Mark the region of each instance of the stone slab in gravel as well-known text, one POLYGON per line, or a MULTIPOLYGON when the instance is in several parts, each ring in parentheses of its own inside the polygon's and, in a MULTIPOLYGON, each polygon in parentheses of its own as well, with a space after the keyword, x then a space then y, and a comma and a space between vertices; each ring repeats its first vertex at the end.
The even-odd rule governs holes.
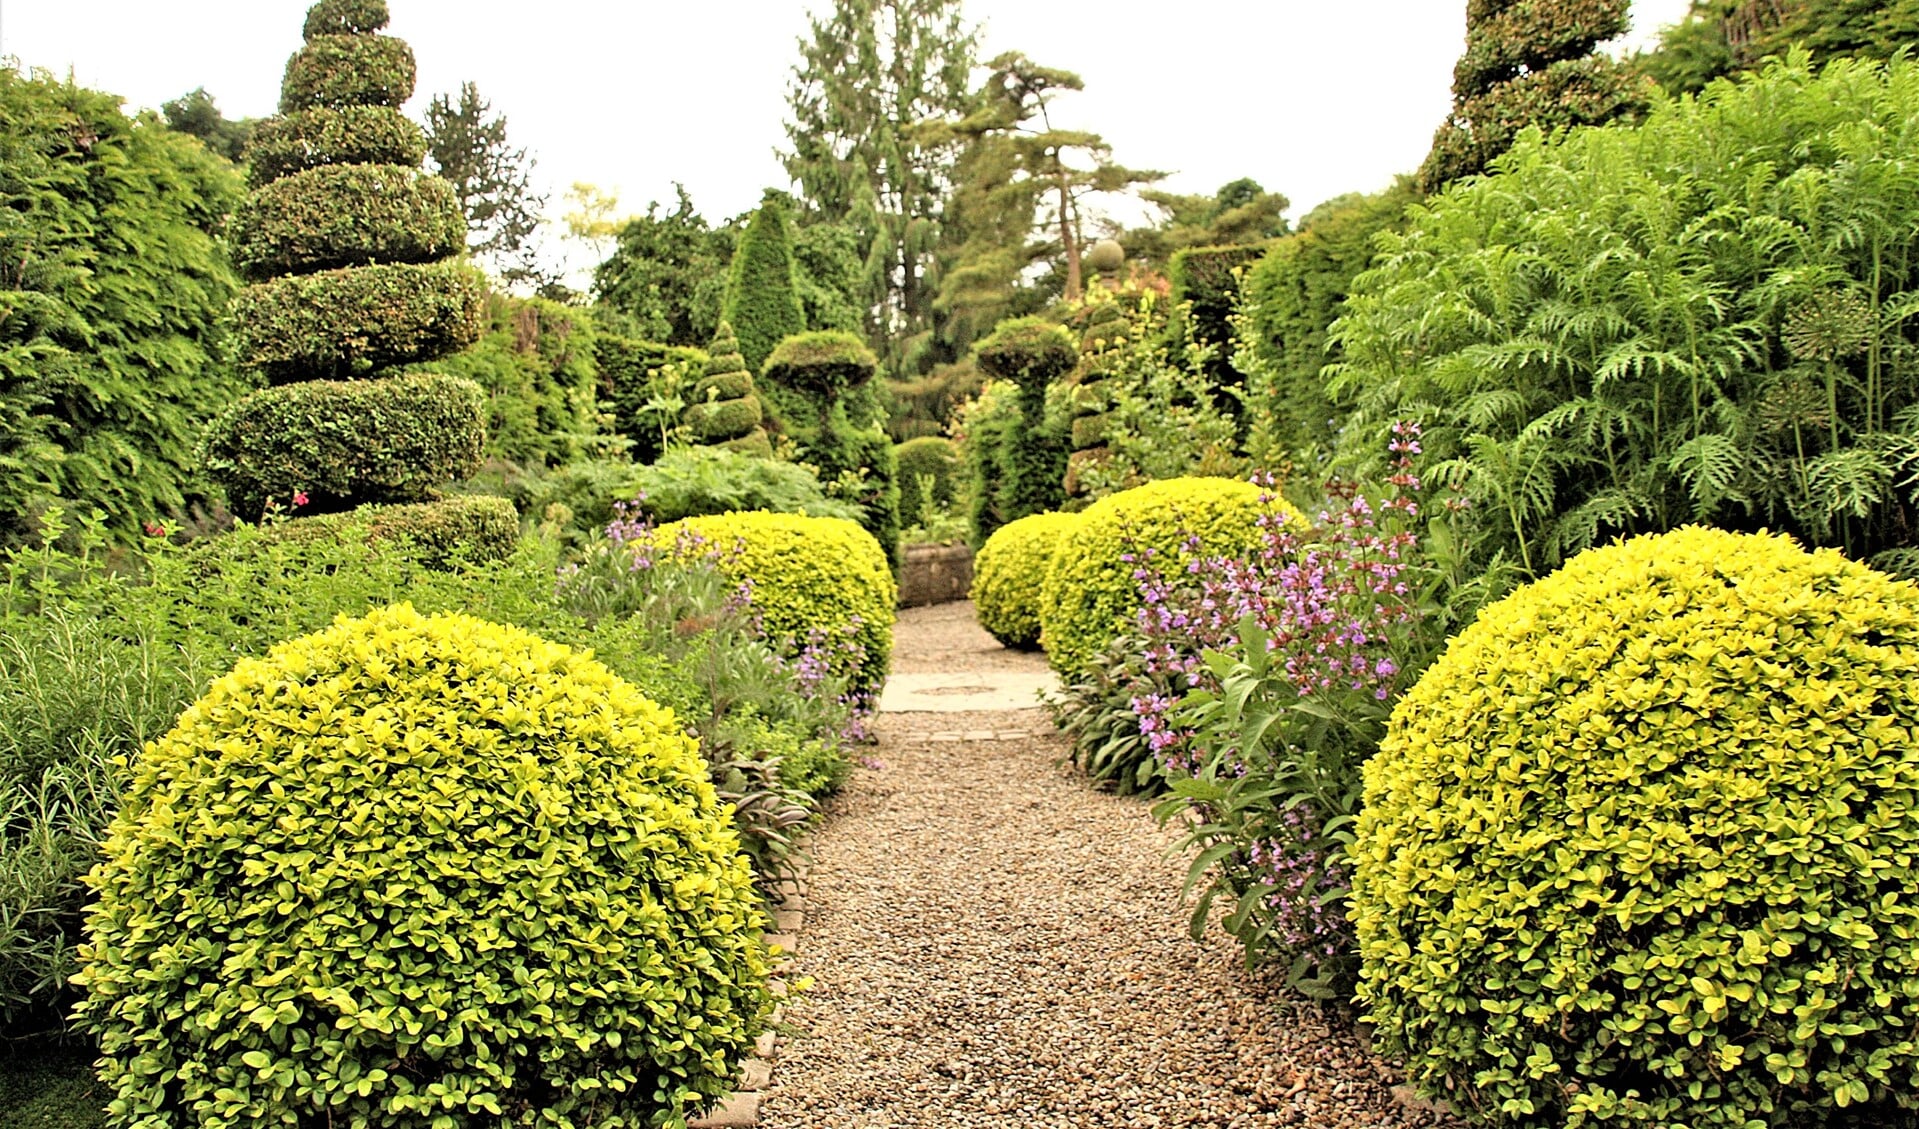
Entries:
POLYGON ((958 713, 989 711, 1006 711, 1042 708, 1041 695, 1056 696, 1059 689, 1058 679, 1049 671, 992 670, 978 673, 911 673, 890 675, 883 689, 879 708, 883 713, 913 712, 958 713))
MULTIPOLYGON (((1186 936, 1187 912, 1178 899, 1186 862, 1168 855, 1173 833, 1157 828, 1142 802, 1096 792, 1057 763, 1065 748, 1056 737, 934 742, 935 732, 1016 732, 1026 715, 892 713, 878 718, 877 769, 860 772, 813 841, 805 939, 792 970, 815 983, 786 1008, 790 1032, 759 1116, 765 1129, 1147 1129, 1249 1129, 1275 1125, 1333 1129, 1457 1125, 1438 1114, 1401 1109, 1391 1091, 1404 1075, 1362 1050, 1348 1024, 1245 969, 1237 945, 1222 935, 1197 944, 1186 936)), ((924 656, 909 634, 903 652, 924 656)), ((965 638, 950 621, 939 629, 965 638)))

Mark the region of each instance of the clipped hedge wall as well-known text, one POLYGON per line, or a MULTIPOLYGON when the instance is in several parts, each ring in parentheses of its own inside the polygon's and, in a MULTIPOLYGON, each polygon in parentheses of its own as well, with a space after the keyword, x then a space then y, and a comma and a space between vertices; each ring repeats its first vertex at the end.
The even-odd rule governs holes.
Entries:
POLYGON ((284 74, 279 112, 285 116, 311 108, 362 105, 402 106, 413 94, 418 71, 411 47, 399 38, 365 33, 315 36, 289 59, 284 74))
POLYGON ((633 444, 633 458, 644 463, 663 453, 660 429, 656 421, 649 418, 646 406, 656 393, 654 374, 670 365, 678 365, 687 373, 695 372, 709 360, 704 350, 636 339, 614 333, 599 332, 594 343, 596 365, 598 372, 598 402, 611 413, 613 429, 633 444))
POLYGON ((452 185, 442 178, 395 165, 329 165, 294 173, 255 190, 235 213, 232 223, 233 260, 246 276, 255 280, 353 265, 427 262, 455 254, 465 247, 466 223, 452 185))
POLYGON ((1131 629, 1141 601, 1134 571, 1146 560, 1165 572, 1193 559, 1187 541, 1197 535, 1203 556, 1234 556, 1256 551, 1262 543, 1258 520, 1262 514, 1277 512, 1296 522, 1304 520, 1291 505, 1248 482, 1221 478, 1189 477, 1155 482, 1104 497, 1086 509, 1060 540, 1045 576, 1040 603, 1041 641, 1054 668, 1067 676, 1080 674, 1120 634, 1131 629))
POLYGON ((653 543, 667 550, 697 555, 718 552, 722 569, 732 578, 752 581, 752 598, 771 638, 781 641, 789 654, 796 654, 816 629, 857 640, 865 654, 859 661, 834 651, 828 661, 834 672, 849 679, 855 691, 877 697, 889 667, 898 591, 890 566, 890 553, 854 521, 756 511, 689 518, 658 527, 653 543))
MULTIPOLYGON (((1232 319, 1239 307, 1245 271, 1261 258, 1271 244, 1257 244, 1186 248, 1173 254, 1167 270, 1172 286, 1171 298, 1176 309, 1180 303, 1187 303, 1188 331, 1195 341, 1215 347, 1212 357, 1205 367, 1210 388, 1239 387, 1245 380, 1232 363, 1235 334, 1232 319)), ((1222 396, 1219 405, 1239 415, 1240 408, 1237 399, 1222 396)))
MULTIPOLYGON (((1379 751, 1365 767, 1365 799, 1353 850, 1352 906, 1363 964, 1359 993, 1388 1049, 1407 1058, 1414 1080, 1490 1124, 1688 1124, 1699 1129, 1837 1124, 1834 1107, 1914 1105, 1919 1069, 1919 912, 1911 904, 1919 846, 1919 682, 1919 591, 1827 550, 1807 554, 1788 538, 1691 527, 1594 549, 1482 612, 1398 704, 1379 751)), ((1905 1124, 1856 1110, 1845 1125, 1905 1124)))
POLYGON ((89 916, 80 1021, 99 1040, 101 1081, 126 1109, 191 1110, 196 1126, 359 1124, 397 1126, 550 1122, 588 1128, 679 1122, 728 1090, 770 1013, 769 964, 751 872, 696 746, 670 714, 583 653, 465 615, 423 616, 403 604, 280 645, 226 674, 139 758, 92 883, 99 900, 89 916))
POLYGON ((468 477, 479 468, 487 403, 482 389, 470 380, 428 373, 358 381, 311 381, 263 389, 227 409, 211 425, 202 453, 210 473, 223 484, 236 514, 256 521, 269 498, 284 504, 297 491, 309 495, 309 512, 327 512, 366 503, 431 500, 441 483, 468 477))
POLYGON ((980 625, 1005 646, 1020 649, 1037 649, 1041 635, 1040 608, 1045 577, 1059 543, 1079 521, 1079 514, 1052 512, 1026 516, 997 529, 976 555, 970 596, 980 625))
POLYGON ((369 375, 382 368, 455 353, 474 343, 481 336, 486 284, 483 272, 458 260, 434 263, 373 265, 275 279, 246 288, 233 304, 239 359, 277 385, 307 379, 341 379, 369 375))
POLYGON ((327 165, 360 164, 418 167, 426 154, 425 132, 395 107, 387 105, 356 105, 341 107, 318 107, 259 122, 249 140, 245 154, 250 187, 257 188, 294 173, 327 165))
POLYGON ((952 441, 938 436, 925 436, 895 445, 894 451, 900 494, 900 520, 903 528, 920 524, 927 515, 921 512, 921 479, 932 479, 931 499, 936 506, 950 507, 956 502, 958 481, 962 472, 959 449, 952 441))

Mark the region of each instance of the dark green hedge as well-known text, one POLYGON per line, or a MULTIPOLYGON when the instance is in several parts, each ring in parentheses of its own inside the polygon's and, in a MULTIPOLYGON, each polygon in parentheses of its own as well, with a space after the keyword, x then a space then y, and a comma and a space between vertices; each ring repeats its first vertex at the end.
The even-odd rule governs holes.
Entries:
POLYGON ((831 398, 870 382, 877 371, 877 357, 857 335, 838 331, 819 331, 789 336, 782 340, 766 359, 764 373, 769 381, 811 396, 831 398))
MULTIPOLYGON (((1231 319, 1238 307, 1244 273, 1265 254, 1270 244, 1258 244, 1188 248, 1175 253, 1168 265, 1174 303, 1188 303, 1187 330, 1195 341, 1215 347, 1212 358, 1205 367, 1209 385, 1216 388, 1243 385, 1243 377, 1231 363, 1235 335, 1231 319)), ((1238 414, 1238 400, 1225 397, 1220 406, 1238 414)))
POLYGON ((480 270, 456 260, 435 263, 365 266, 276 279, 248 287, 233 305, 239 362, 263 373, 271 384, 282 384, 311 379, 346 379, 365 376, 380 368, 445 356, 472 345, 481 334, 486 279, 480 270))
POLYGON ((334 35, 366 34, 378 31, 387 26, 391 17, 386 0, 320 0, 309 9, 303 27, 303 38, 309 42, 317 38, 334 35))
POLYGON ((259 279, 353 265, 426 262, 453 255, 465 246, 466 223, 452 185, 443 178, 395 165, 337 165, 310 169, 279 179, 253 192, 234 216, 232 231, 234 262, 248 278, 259 279))
POLYGON ((381 105, 399 108, 413 95, 417 72, 414 55, 405 40, 379 35, 324 35, 315 37, 289 59, 283 80, 280 111, 283 115, 316 107, 340 107, 352 105, 381 105))
POLYGON ((750 396, 746 398, 694 403, 688 406, 683 417, 698 442, 706 444, 743 437, 759 425, 763 418, 763 410, 758 397, 750 396))
POLYGON ((307 542, 349 536, 361 541, 407 540, 410 544, 408 557, 431 569, 447 569, 457 558, 474 563, 504 559, 514 553, 520 534, 519 514, 509 498, 488 495, 455 497, 429 502, 395 505, 371 505, 296 521, 279 521, 264 527, 260 538, 213 537, 195 546, 196 564, 207 572, 209 581, 216 578, 219 563, 243 557, 271 544, 307 542))
POLYGON ((1070 334, 1060 326, 1036 317, 1025 317, 1002 322, 993 333, 976 347, 977 364, 989 377, 1013 381, 1025 393, 1043 395, 1047 386, 1073 369, 1078 359, 1078 351, 1070 334))
POLYGON ((614 430, 632 442, 634 459, 648 463, 662 453, 660 430, 656 421, 650 418, 644 407, 658 393, 652 374, 669 364, 685 365, 687 372, 698 372, 709 358, 704 351, 689 347, 675 346, 601 332, 593 345, 599 374, 598 398, 602 407, 611 411, 614 430))
POLYGON ((245 153, 250 185, 257 188, 295 172, 327 165, 370 164, 419 167, 427 149, 423 130, 394 107, 379 104, 338 107, 318 107, 258 122, 245 153))
POLYGON ((900 443, 895 448, 900 495, 900 520, 903 528, 919 524, 927 515, 922 512, 920 479, 932 479, 932 500, 938 506, 951 506, 956 498, 956 484, 960 471, 959 450, 951 440, 937 436, 927 436, 900 443))
POLYGON ((269 498, 284 505, 298 491, 309 496, 308 512, 330 512, 366 503, 412 502, 433 499, 440 484, 470 476, 480 465, 487 403, 482 388, 468 379, 430 374, 414 374, 369 381, 312 381, 258 390, 225 411, 213 422, 202 451, 209 472, 226 490, 234 512, 250 520, 259 518, 269 498))

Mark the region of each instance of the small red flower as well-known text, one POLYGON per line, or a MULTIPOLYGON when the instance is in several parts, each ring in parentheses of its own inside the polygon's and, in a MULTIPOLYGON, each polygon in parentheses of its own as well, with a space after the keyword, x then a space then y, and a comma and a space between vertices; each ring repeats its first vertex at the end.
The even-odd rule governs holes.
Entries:
POLYGON ((157 537, 164 536, 167 532, 164 526, 160 523, 152 521, 147 521, 143 523, 143 529, 146 535, 150 537, 157 537))
POLYGON ((292 497, 292 505, 296 508, 307 505, 309 501, 308 495, 302 491, 296 491, 292 497))

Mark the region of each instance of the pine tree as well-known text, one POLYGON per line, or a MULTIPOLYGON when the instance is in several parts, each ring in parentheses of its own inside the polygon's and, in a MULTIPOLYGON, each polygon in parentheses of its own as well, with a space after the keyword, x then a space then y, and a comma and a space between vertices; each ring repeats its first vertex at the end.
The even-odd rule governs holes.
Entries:
POLYGON ((530 177, 534 163, 525 149, 508 145, 506 117, 492 113, 490 104, 480 96, 474 83, 463 83, 457 104, 444 95, 435 95, 426 110, 425 129, 429 167, 452 185, 468 223, 470 253, 489 262, 507 282, 544 282, 531 242, 547 199, 531 190, 530 177))
POLYGON ((883 362, 894 371, 931 367, 921 355, 933 318, 935 256, 943 208, 958 154, 952 143, 928 139, 919 124, 963 115, 976 54, 976 34, 962 19, 959 0, 835 0, 829 15, 813 19, 789 92, 788 151, 781 157, 805 204, 804 221, 851 225, 865 273, 863 293, 856 297, 865 312, 867 335, 880 346, 883 362))
POLYGON ((349 509, 364 503, 423 501, 437 496, 439 485, 477 470, 484 437, 485 395, 471 380, 427 374, 389 375, 394 367, 456 353, 479 338, 484 278, 459 259, 467 228, 451 184, 418 168, 426 146, 422 132, 398 111, 413 89, 416 63, 405 42, 376 33, 388 23, 386 0, 322 0, 307 13, 305 45, 287 64, 279 116, 261 123, 246 154, 255 190, 233 218, 232 240, 236 264, 251 282, 234 306, 240 358, 269 382, 216 418, 205 443, 206 463, 241 516, 257 517, 269 503, 305 498, 304 514, 349 509))
POLYGON ((1455 67, 1453 112, 1435 135, 1433 147, 1417 176, 1420 190, 1431 194, 1457 178, 1481 173, 1494 158, 1505 152, 1521 129, 1534 125, 1548 131, 1579 125, 1597 125, 1637 111, 1644 106, 1647 83, 1633 69, 1594 52, 1598 44, 1628 32, 1630 0, 1469 0, 1467 7, 1467 48, 1455 67))
POLYGON ((731 262, 722 316, 734 329, 749 370, 757 372, 782 339, 805 331, 805 317, 796 280, 792 240, 787 216, 776 198, 769 194, 746 227, 731 262))

